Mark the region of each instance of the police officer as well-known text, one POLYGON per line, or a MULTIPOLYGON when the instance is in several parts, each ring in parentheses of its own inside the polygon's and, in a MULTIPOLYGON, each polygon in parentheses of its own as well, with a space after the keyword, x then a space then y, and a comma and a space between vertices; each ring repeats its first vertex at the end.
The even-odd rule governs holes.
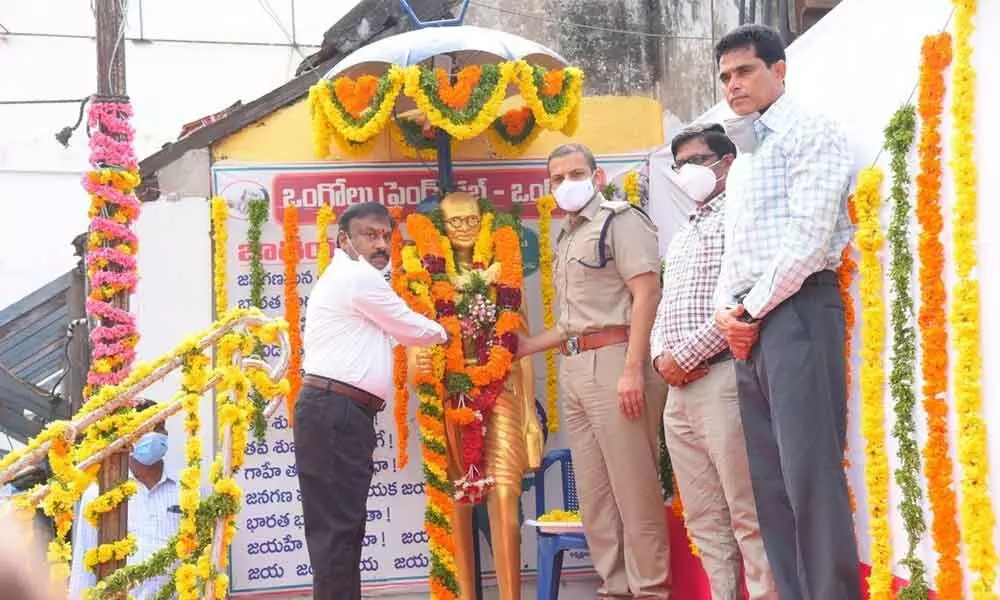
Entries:
POLYGON ((566 144, 554 150, 548 158, 548 173, 557 204, 567 214, 558 237, 554 274, 559 315, 556 327, 520 341, 519 354, 526 355, 558 347, 563 356, 560 371, 563 415, 572 455, 585 533, 595 568, 603 580, 597 596, 607 598, 667 598, 669 594, 669 553, 665 516, 658 474, 658 434, 667 388, 649 364, 649 337, 660 296, 657 231, 645 214, 625 201, 607 201, 600 191, 607 182, 590 149, 580 144, 566 144))

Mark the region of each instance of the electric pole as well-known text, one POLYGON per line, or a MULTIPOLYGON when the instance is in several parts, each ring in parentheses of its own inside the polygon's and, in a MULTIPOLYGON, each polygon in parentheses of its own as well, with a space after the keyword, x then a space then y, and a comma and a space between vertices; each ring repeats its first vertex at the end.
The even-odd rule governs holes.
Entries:
MULTIPOLYGON (((94 0, 94 9, 96 28, 97 66, 97 100, 109 100, 126 101, 125 53, 123 0, 94 0)), ((104 459, 99 476, 100 490, 102 494, 127 480, 129 469, 129 450, 123 450, 104 459)), ((113 510, 101 516, 99 526, 99 544, 111 543, 127 537, 128 531, 127 502, 123 502, 113 510)), ((124 565, 125 560, 113 560, 97 565, 97 577, 102 580, 124 565)), ((111 300, 113 305, 125 311, 129 310, 129 297, 127 293, 120 293, 111 300)), ((106 165, 110 167, 120 165, 106 165)))

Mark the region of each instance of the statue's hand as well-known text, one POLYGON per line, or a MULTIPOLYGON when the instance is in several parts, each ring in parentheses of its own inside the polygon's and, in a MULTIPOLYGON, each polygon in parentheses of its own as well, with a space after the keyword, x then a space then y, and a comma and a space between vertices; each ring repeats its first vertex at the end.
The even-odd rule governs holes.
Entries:
POLYGON ((532 416, 527 419, 524 438, 526 444, 528 468, 531 471, 537 470, 541 465, 542 457, 544 449, 544 433, 537 419, 532 416))
POLYGON ((433 360, 431 350, 426 348, 420 348, 415 350, 415 364, 418 371, 427 374, 432 373, 433 369, 433 360))

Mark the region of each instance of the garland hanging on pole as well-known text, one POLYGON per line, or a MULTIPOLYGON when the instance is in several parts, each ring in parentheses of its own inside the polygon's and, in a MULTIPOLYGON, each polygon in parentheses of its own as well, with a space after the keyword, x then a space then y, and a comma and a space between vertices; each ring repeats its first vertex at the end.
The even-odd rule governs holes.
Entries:
MULTIPOLYGON (((394 348, 394 415, 398 437, 397 444, 397 455, 398 469, 402 470, 407 466, 409 457, 409 390, 407 386, 407 350, 402 344, 397 344, 394 348)), ((406 283, 402 260, 402 253, 403 241, 401 228, 403 211, 401 207, 392 207, 389 212, 394 224, 390 247, 390 263, 392 270, 392 276, 391 281, 392 287, 400 297, 404 298, 406 283)))
POLYGON ((862 336, 860 380, 861 402, 861 429, 865 444, 865 476, 871 545, 871 572, 868 578, 870 600, 892 600, 892 560, 891 531, 889 525, 889 498, 890 476, 889 462, 885 447, 884 383, 885 379, 883 356, 885 345, 885 309, 883 296, 881 251, 884 243, 880 221, 882 173, 877 167, 861 171, 855 197, 855 207, 859 225, 855 235, 855 241, 860 253, 860 276, 859 287, 862 310, 862 336))
MULTIPOLYGON (((547 329, 555 328, 555 315, 554 311, 555 295, 553 266, 554 258, 551 240, 551 230, 552 214, 556 205, 553 195, 545 195, 536 201, 539 218, 538 226, 541 299, 543 310, 543 326, 547 329)), ((558 391, 558 375, 556 365, 555 349, 549 349, 544 353, 545 362, 546 416, 549 434, 553 434, 559 431, 558 391)))
POLYGON ((217 315, 224 313, 228 307, 226 283, 226 246, 228 239, 227 226, 228 208, 224 198, 217 196, 211 199, 212 238, 214 255, 213 266, 213 280, 215 307, 215 311, 217 315))
POLYGON ((976 600, 995 599, 998 559, 994 538, 997 523, 989 488, 989 465, 988 426, 983 414, 980 286, 977 274, 978 176, 974 151, 977 73, 972 65, 972 39, 977 0, 952 0, 955 7, 955 64, 952 72, 953 168, 956 199, 953 206, 952 233, 952 248, 957 279, 950 320, 954 333, 955 358, 953 379, 958 428, 958 460, 961 472, 960 517, 969 570, 972 577, 972 595, 976 600))
POLYGON ((908 156, 914 141, 916 124, 914 107, 906 104, 896 112, 885 131, 885 147, 891 154, 892 185, 891 189, 892 211, 887 237, 891 253, 890 276, 892 294, 891 317, 893 344, 889 385, 895 417, 892 432, 898 447, 899 466, 895 470, 895 479, 902 495, 899 507, 907 540, 907 551, 901 562, 909 570, 908 583, 897 595, 902 600, 918 600, 927 598, 926 566, 918 555, 918 546, 926 530, 922 492, 920 485, 920 454, 916 437, 915 344, 914 310, 911 283, 913 263, 909 228, 911 205, 908 198, 911 184, 908 169, 908 156))
POLYGON ((300 240, 297 208, 292 204, 285 208, 283 215, 283 238, 282 256, 284 264, 284 317, 289 326, 290 356, 287 376, 290 384, 290 390, 286 399, 287 415, 290 423, 294 422, 294 405, 302 383, 301 367, 302 363, 302 338, 301 307, 298 289, 298 265, 300 257, 300 240))
MULTIPOLYGON (((263 290, 265 273, 262 262, 261 237, 264 223, 267 219, 268 213, 268 206, 265 200, 258 198, 250 201, 249 206, 249 223, 247 238, 250 256, 250 305, 256 309, 263 310, 263 290)), ((250 392, 250 399, 253 405, 252 426, 255 438, 260 444, 265 440, 267 424, 264 414, 266 407, 266 402, 263 395, 255 389, 250 392)), ((254 351, 255 356, 263 357, 263 346, 259 345, 254 351)))
MULTIPOLYGON (((846 388, 850 397, 853 381, 852 365, 853 351, 852 345, 854 329, 856 325, 856 315, 854 299, 852 289, 857 266, 853 256, 854 248, 853 244, 847 244, 842 252, 840 265, 837 270, 838 284, 844 310, 845 330, 844 334, 845 372, 846 388)), ((847 201, 847 208, 850 221, 856 227, 857 217, 854 204, 854 199, 851 195, 847 201)), ((856 496, 848 480, 847 488, 852 514, 856 512, 857 507, 856 496)), ((842 466, 845 472, 849 470, 852 464, 849 457, 849 447, 845 440, 844 455, 842 459, 842 466)), ((848 413, 846 422, 850 422, 850 417, 848 413)))
POLYGON ((920 292, 919 310, 922 394, 927 423, 927 440, 923 450, 924 465, 931 516, 931 532, 937 559, 936 591, 943 598, 960 598, 964 591, 959 529, 948 423, 948 353, 940 350, 948 347, 946 292, 944 281, 944 246, 942 241, 943 219, 941 204, 942 171, 941 166, 941 127, 946 91, 945 72, 952 60, 952 40, 948 32, 924 38, 919 89, 918 111, 922 122, 918 147, 920 171, 916 179, 917 198, 916 215, 920 230, 918 243, 920 292))
POLYGON ((331 248, 329 240, 329 226, 336 221, 336 216, 332 208, 329 204, 323 204, 320 208, 317 214, 317 241, 318 245, 317 258, 317 276, 321 276, 329 265, 331 260, 331 248))

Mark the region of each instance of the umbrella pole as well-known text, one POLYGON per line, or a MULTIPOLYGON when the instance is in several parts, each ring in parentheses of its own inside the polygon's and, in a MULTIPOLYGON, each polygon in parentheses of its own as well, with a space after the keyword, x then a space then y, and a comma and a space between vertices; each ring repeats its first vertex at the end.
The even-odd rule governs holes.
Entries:
POLYGON ((454 191, 453 162, 451 150, 451 137, 447 132, 438 127, 435 139, 438 163, 439 177, 439 191, 442 196, 449 192, 454 191))

